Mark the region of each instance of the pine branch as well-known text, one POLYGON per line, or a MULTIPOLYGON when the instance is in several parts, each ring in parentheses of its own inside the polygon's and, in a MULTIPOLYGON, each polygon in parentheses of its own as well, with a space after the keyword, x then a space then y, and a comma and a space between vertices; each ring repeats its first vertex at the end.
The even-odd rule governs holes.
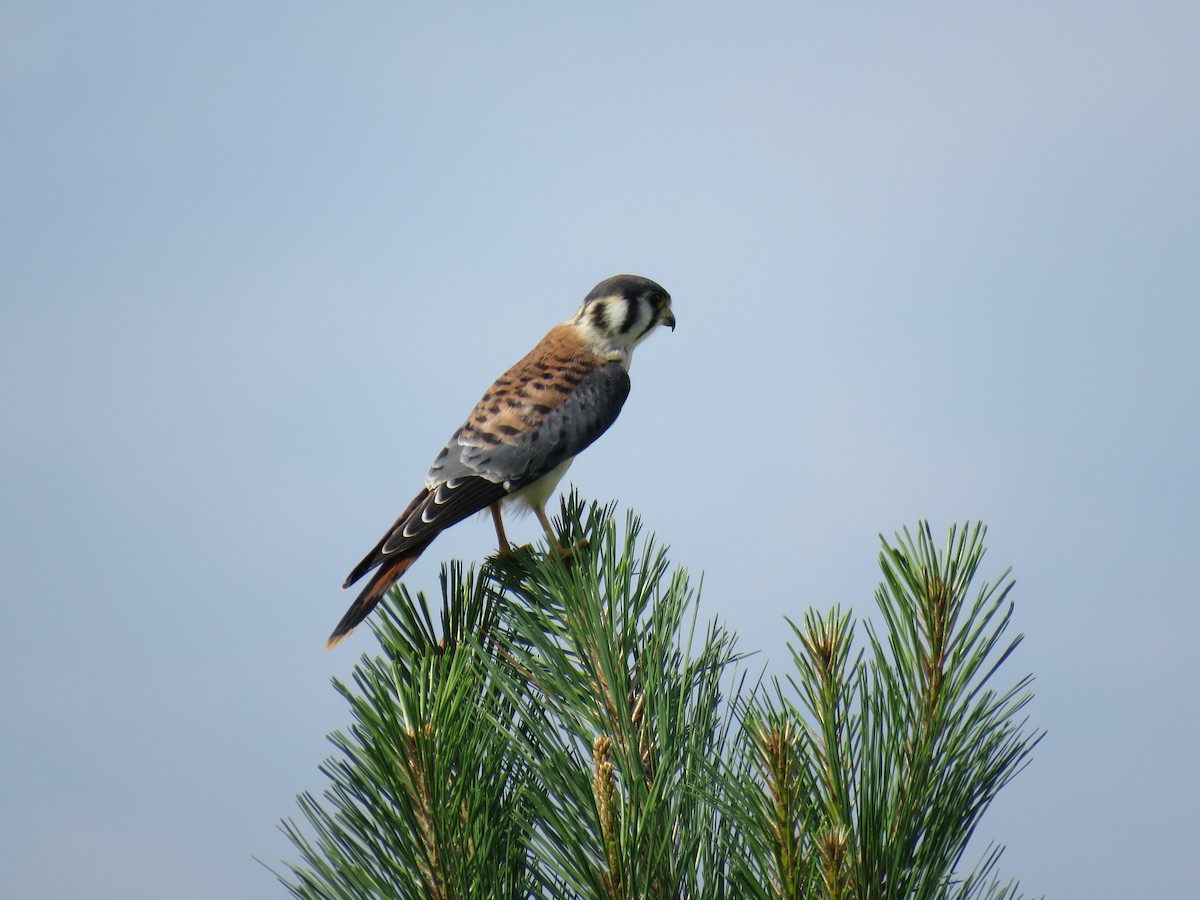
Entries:
POLYGON ((301 856, 280 879, 296 897, 881 898, 1016 899, 1018 889, 995 875, 1002 848, 991 845, 973 869, 960 874, 961 858, 991 800, 1026 764, 1042 733, 1026 729, 1030 677, 1001 688, 993 683, 1022 638, 1007 636, 1013 613, 1009 573, 969 594, 983 556, 983 527, 952 529, 944 548, 935 548, 927 524, 882 546, 879 626, 866 623, 861 647, 850 612, 806 613, 793 628, 792 675, 748 684, 735 638, 716 622, 702 624, 688 574, 669 566, 665 551, 631 514, 619 529, 613 507, 585 506, 574 494, 563 501, 557 539, 570 555, 544 545, 487 561, 478 572, 445 566, 437 617, 426 599, 397 588, 381 606, 374 626, 382 653, 359 662, 350 685, 336 683, 355 719, 348 731, 330 736, 338 754, 321 768, 331 783, 321 798, 298 798, 306 829, 289 820, 281 826, 301 856))

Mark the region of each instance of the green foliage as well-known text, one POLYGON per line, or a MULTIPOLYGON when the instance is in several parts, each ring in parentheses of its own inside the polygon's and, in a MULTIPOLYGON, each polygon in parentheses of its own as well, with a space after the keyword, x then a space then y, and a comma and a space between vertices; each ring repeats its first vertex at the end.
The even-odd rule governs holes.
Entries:
POLYGON ((291 867, 297 881, 288 885, 298 897, 526 897, 535 883, 536 861, 529 857, 524 829, 531 785, 530 773, 491 721, 506 714, 508 701, 497 693, 481 664, 483 656, 469 641, 474 635, 498 634, 496 595, 487 577, 477 579, 454 564, 442 573, 442 590, 445 597, 439 638, 424 596, 415 600, 401 588, 381 610, 375 627, 386 655, 362 660, 353 675, 357 692, 337 681, 334 685, 349 702, 355 721, 348 734, 337 732, 330 739, 343 758, 328 760, 321 770, 332 781, 322 804, 304 793, 299 805, 318 836, 314 845, 291 821, 282 826, 308 865, 291 867))
POLYGON ((792 622, 794 675, 755 696, 744 708, 741 753, 755 762, 742 779, 740 822, 756 851, 730 860, 741 897, 899 898, 1015 898, 1016 887, 992 877, 1001 849, 991 846, 974 870, 962 878, 955 875, 970 836, 996 793, 1018 773, 1043 735, 1029 732, 1018 715, 1031 698, 1029 675, 998 693, 987 683, 1021 641, 1020 635, 1004 641, 1014 607, 1007 599, 1013 585, 1006 571, 996 585, 983 584, 972 601, 968 594, 983 555, 984 527, 950 531, 944 550, 937 551, 927 524, 920 525, 915 540, 907 529, 894 547, 885 542, 879 561, 885 578, 875 595, 886 626, 882 635, 867 623, 867 648, 853 655, 854 627, 849 615, 836 608, 824 616, 810 610, 799 627, 792 622))
POLYGON ((298 801, 313 837, 289 820, 282 827, 302 857, 278 878, 298 897, 910 898, 1013 899, 1018 889, 994 875, 1001 848, 990 846, 970 872, 959 872, 965 848, 993 797, 1023 767, 1040 736, 1018 718, 1031 697, 1028 676, 1000 690, 991 681, 1022 638, 1005 638, 1013 611, 1008 573, 969 596, 983 553, 984 528, 953 529, 939 551, 926 524, 882 547, 881 630, 867 624, 861 647, 848 611, 807 612, 793 630, 791 674, 748 685, 734 636, 714 622, 701 626, 687 572, 669 569, 665 552, 631 514, 619 531, 612 507, 584 507, 574 495, 563 502, 561 539, 569 551, 522 549, 485 563, 478 574, 453 564, 443 571, 441 619, 436 628, 426 598, 395 589, 375 619, 382 655, 360 661, 352 687, 337 683, 355 718, 350 730, 330 737, 340 755, 321 768, 331 782, 320 801, 307 793, 298 801))

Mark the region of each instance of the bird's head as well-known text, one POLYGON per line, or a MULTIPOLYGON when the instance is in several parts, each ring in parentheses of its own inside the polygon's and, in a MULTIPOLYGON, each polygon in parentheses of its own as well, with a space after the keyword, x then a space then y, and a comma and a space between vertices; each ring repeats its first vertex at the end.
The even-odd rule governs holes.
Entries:
POLYGON ((581 330, 587 342, 603 352, 618 354, 627 366, 634 348, 660 324, 674 329, 676 322, 671 307, 671 296, 656 282, 640 276, 623 274, 608 278, 596 285, 585 298, 570 323, 581 330))

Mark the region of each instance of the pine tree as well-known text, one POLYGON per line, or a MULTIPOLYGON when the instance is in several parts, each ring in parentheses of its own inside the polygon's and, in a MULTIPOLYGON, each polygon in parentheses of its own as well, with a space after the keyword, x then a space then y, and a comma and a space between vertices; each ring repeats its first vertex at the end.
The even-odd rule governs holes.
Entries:
POLYGON ((867 623, 860 643, 852 615, 837 608, 792 622, 792 671, 783 677, 750 678, 735 636, 713 621, 702 625, 687 571, 670 568, 665 551, 632 514, 619 531, 613 507, 585 506, 573 495, 563 501, 560 541, 569 551, 524 548, 488 561, 476 572, 453 563, 443 567, 439 623, 426 597, 395 588, 375 618, 381 654, 359 662, 352 686, 334 682, 354 715, 351 729, 330 736, 339 754, 321 767, 330 782, 321 799, 305 793, 298 800, 310 834, 290 819, 281 826, 301 855, 279 878, 297 898, 510 898, 944 898, 1014 900, 1018 888, 995 875, 1002 847, 990 845, 970 870, 961 871, 966 846, 993 797, 1022 769, 1042 735, 1021 716, 1031 697, 1029 675, 1006 688, 993 687, 998 670, 1022 639, 1007 636, 1013 612, 1009 572, 971 592, 984 551, 984 526, 953 528, 939 550, 926 523, 882 543, 879 627, 867 623))

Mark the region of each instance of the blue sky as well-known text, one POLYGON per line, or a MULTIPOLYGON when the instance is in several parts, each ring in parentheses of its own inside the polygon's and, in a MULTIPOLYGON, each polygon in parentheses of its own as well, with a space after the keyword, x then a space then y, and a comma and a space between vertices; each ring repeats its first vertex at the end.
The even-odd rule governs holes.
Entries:
MULTIPOLYGON (((1007 672, 1037 676, 1032 722, 1050 734, 983 823, 980 836, 1009 846, 1001 867, 1029 892, 1062 897, 1178 896, 1194 883, 1197 598, 1200 272, 1200 8, 1193 3, 926 4, 857 8, 793 4, 259 4, 36 3, 0 9, 0 465, 0 587, 10 623, 0 640, 5 723, 0 895, 16 897, 280 897, 270 875, 253 861, 295 856, 274 827, 301 789, 320 789, 325 734, 348 720, 329 683, 373 647, 366 628, 332 654, 320 645, 348 602, 340 581, 418 488, 433 456, 485 387, 604 277, 624 270, 656 278, 672 293, 680 327, 640 348, 623 417, 569 473, 585 496, 632 506, 704 583, 703 605, 782 673, 786 656, 781 617, 840 602, 873 617, 878 537, 928 517, 937 533, 965 518, 989 523, 988 576, 1014 565, 1017 628, 1028 636, 1007 672)), ((440 538, 406 583, 432 589, 441 558, 480 559, 495 548, 490 524, 472 520, 440 538)))

